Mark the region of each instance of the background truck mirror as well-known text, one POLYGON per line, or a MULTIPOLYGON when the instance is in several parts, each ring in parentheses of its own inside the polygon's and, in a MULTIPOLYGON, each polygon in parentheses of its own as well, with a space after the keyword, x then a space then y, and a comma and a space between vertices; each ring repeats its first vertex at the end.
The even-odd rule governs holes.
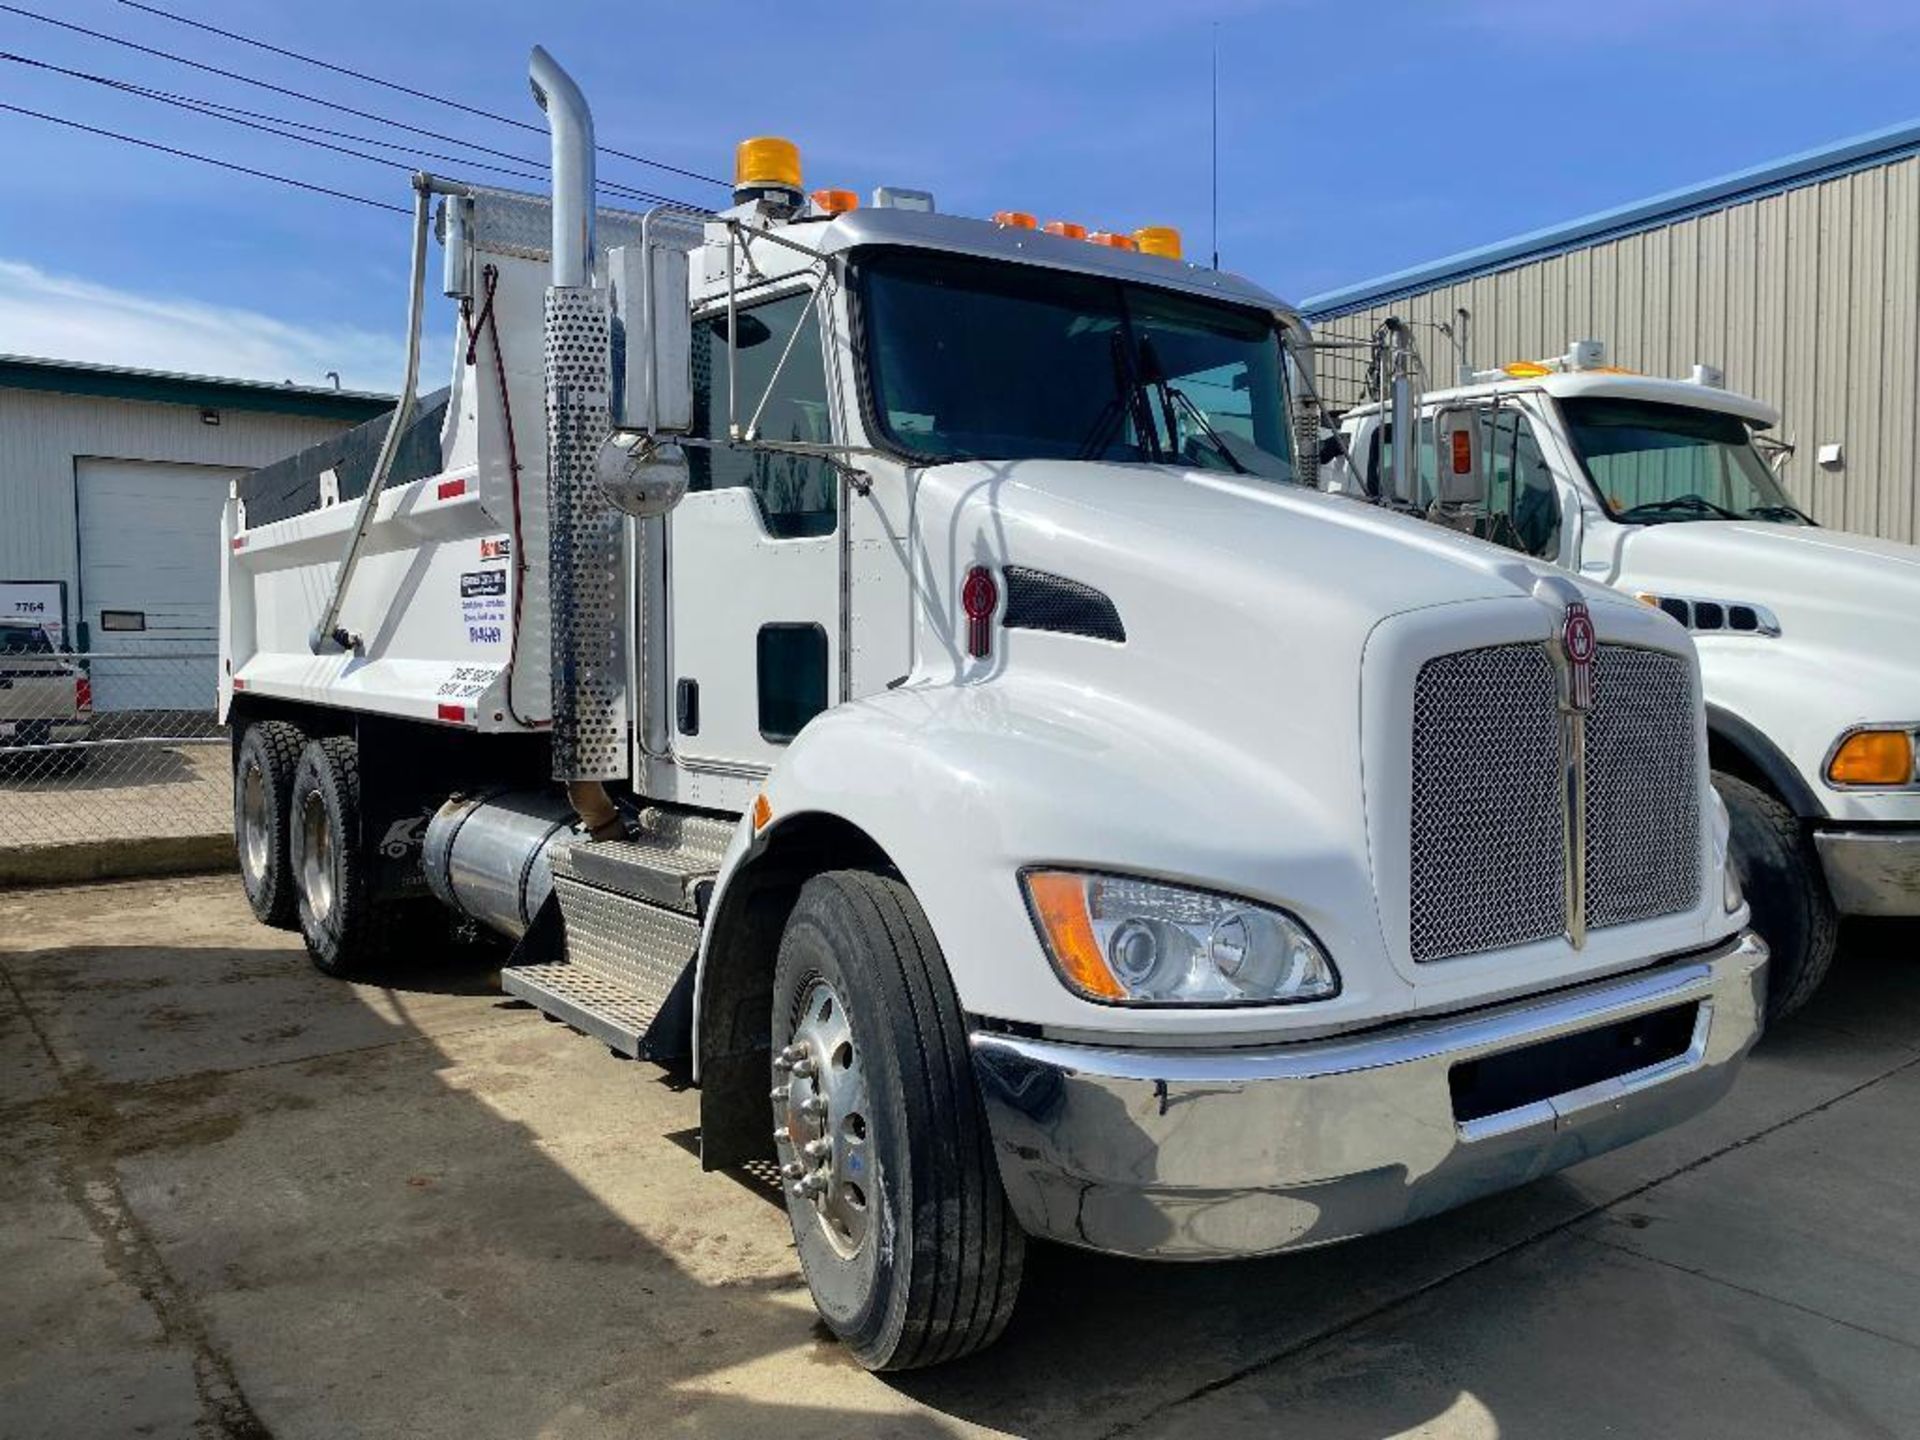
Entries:
POLYGON ((1471 406, 1440 409, 1435 415, 1432 435, 1435 448, 1436 498, 1440 505, 1456 507, 1477 506, 1484 503, 1488 491, 1480 412, 1471 406))
POLYGON ((691 429, 693 409, 691 374, 691 319, 688 301, 688 252, 673 245, 617 247, 609 252, 615 323, 615 423, 621 429, 681 435, 691 429))

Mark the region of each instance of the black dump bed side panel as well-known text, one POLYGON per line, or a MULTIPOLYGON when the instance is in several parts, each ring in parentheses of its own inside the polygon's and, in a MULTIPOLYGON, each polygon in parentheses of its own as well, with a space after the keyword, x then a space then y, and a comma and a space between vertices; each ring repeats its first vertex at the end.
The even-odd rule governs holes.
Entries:
MULTIPOLYGON (((251 472, 239 481, 239 493, 246 506, 246 525, 255 527, 314 510, 320 505, 320 475, 329 468, 336 472, 342 502, 364 495, 390 420, 391 411, 285 459, 251 472)), ((421 398, 413 419, 402 436, 389 487, 436 474, 444 469, 440 438, 451 389, 445 388, 421 398)))

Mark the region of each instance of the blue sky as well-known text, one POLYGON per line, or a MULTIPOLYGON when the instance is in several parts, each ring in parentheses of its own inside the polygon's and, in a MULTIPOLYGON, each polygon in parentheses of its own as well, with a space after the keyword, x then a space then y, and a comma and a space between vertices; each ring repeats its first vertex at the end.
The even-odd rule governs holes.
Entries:
MULTIPOLYGON (((1208 251, 1208 49, 1213 24, 1220 33, 1220 247, 1223 262, 1287 296, 1302 296, 1915 117, 1920 6, 1888 0, 1662 0, 1313 3, 996 0, 806 6, 733 0, 728 5, 330 0, 330 4, 154 0, 168 9, 491 110, 539 121, 524 82, 526 49, 538 40, 574 71, 594 104, 603 143, 724 176, 738 137, 777 132, 801 143, 810 185, 931 187, 945 210, 984 215, 1006 206, 1118 228, 1169 222, 1185 231, 1190 258, 1208 251)), ((0 113, 0 351, 317 383, 337 369, 349 386, 390 387, 399 375, 406 221, 397 217, 0 113)), ((405 205, 405 174, 303 148, 72 79, 0 63, 0 100, 405 205)), ((20 7, 504 150, 538 155, 541 138, 239 46, 107 0, 16 0, 20 7)), ((170 91, 361 132, 368 124, 0 11, 0 50, 170 91)), ((715 203, 723 189, 606 159, 602 177, 715 203)))

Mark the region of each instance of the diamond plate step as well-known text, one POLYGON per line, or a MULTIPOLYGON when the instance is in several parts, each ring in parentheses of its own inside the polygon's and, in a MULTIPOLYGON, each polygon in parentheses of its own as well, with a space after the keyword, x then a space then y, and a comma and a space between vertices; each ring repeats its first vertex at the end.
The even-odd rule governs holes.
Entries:
POLYGON ((698 913, 705 884, 715 875, 734 828, 733 821, 653 807, 642 812, 639 832, 632 840, 606 841, 580 840, 554 852, 553 874, 691 915, 698 913))
POLYGON ((701 936, 701 924, 690 915, 573 879, 555 865, 554 892, 564 936, 564 960, 509 966, 501 971, 502 988, 629 1055, 667 1058, 684 1053, 691 1008, 692 971, 701 936))
POLYGON ((506 992, 596 1038, 621 1054, 638 1057, 647 1050, 644 1040, 656 1017, 652 1009, 632 992, 608 980, 562 961, 502 969, 501 986, 506 992))

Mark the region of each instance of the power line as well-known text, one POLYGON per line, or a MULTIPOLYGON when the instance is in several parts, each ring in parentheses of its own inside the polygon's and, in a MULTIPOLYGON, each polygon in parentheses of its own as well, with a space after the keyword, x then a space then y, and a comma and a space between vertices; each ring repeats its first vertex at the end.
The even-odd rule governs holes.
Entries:
POLYGON ((404 216, 413 213, 400 206, 267 171, 256 169, 187 150, 147 140, 0 101, 0 110, 33 118, 101 137, 286 185, 306 191, 349 201, 404 216))
MULTIPOLYGON (((541 134, 546 133, 542 127, 520 119, 484 109, 320 59, 306 53, 285 48, 136 0, 118 0, 125 6, 239 43, 367 83, 378 85, 478 117, 541 134)), ((727 182, 715 177, 605 145, 598 145, 597 149, 604 153, 687 178, 724 186, 727 182)))
MULTIPOLYGON (((13 14, 187 67, 383 125, 525 165, 547 169, 545 162, 418 126, 208 64, 7 3, 0 3, 0 12, 13 14)), ((637 188, 622 187, 623 194, 653 202, 683 205, 688 202, 637 188)))
MULTIPOLYGON (((277 127, 286 126, 360 144, 371 145, 536 182, 546 178, 536 170, 516 169, 367 136, 358 135, 190 96, 159 90, 87 71, 76 70, 12 52, 0 51, 0 60, 46 71, 161 103, 280 138, 408 172, 417 167, 379 155, 373 155, 277 127)), ((607 182, 600 187, 612 194, 645 200, 653 197, 607 182)))

